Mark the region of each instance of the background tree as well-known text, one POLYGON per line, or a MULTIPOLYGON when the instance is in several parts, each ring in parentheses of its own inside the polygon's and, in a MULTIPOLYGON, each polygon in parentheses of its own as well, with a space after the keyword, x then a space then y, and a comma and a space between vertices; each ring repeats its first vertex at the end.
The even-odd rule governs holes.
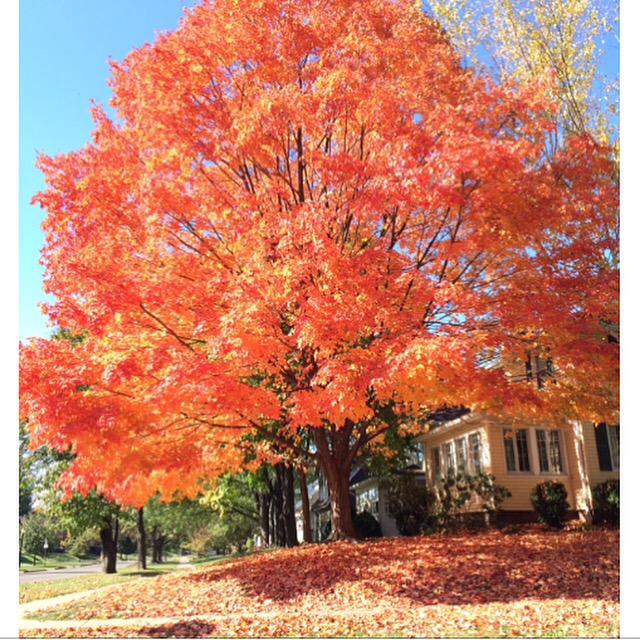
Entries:
POLYGON ((392 428, 409 434, 422 413, 447 405, 540 419, 609 419, 617 413, 617 346, 611 346, 604 321, 617 326, 617 191, 611 150, 585 134, 570 132, 548 145, 563 107, 548 73, 518 87, 467 70, 439 25, 408 0, 250 1, 219 0, 194 7, 178 29, 112 65, 115 122, 96 106, 93 142, 78 152, 39 160, 47 188, 34 199, 46 210, 44 259, 47 289, 56 299, 47 311, 53 323, 87 339, 80 342, 34 340, 21 350, 21 406, 35 439, 77 454, 62 483, 86 493, 95 487, 109 499, 140 508, 156 491, 169 500, 178 488, 191 498, 201 489, 201 481, 245 468, 249 436, 258 436, 287 452, 317 461, 329 483, 334 537, 353 537, 348 481, 355 458, 392 428), (542 394, 535 383, 517 383, 506 364, 529 352, 553 354, 553 381, 542 394))
POLYGON ((82 535, 85 531, 97 529, 101 545, 102 568, 104 573, 117 573, 117 556, 120 528, 120 520, 124 515, 118 505, 108 501, 96 493, 91 493, 86 496, 76 495, 66 501, 54 500, 50 501, 48 507, 49 512, 58 519, 60 523, 72 538, 82 535))
POLYGON ((476 67, 484 66, 504 81, 511 78, 524 83, 553 72, 554 88, 560 107, 557 112, 558 132, 583 134, 589 132, 602 142, 617 141, 618 78, 599 74, 599 63, 605 52, 605 37, 617 31, 619 3, 599 0, 493 0, 480 2, 475 0, 429 0, 426 4, 438 19, 460 53, 476 67))

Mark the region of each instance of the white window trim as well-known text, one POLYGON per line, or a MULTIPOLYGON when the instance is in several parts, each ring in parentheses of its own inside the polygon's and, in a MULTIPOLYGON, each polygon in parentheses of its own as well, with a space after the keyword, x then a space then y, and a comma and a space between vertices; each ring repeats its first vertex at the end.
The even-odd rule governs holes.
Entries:
POLYGON ((553 476, 567 476, 566 468, 568 463, 564 443, 564 435, 562 429, 552 428, 544 428, 536 427, 531 429, 533 430, 532 437, 535 443, 535 449, 534 454, 536 475, 553 476), (537 436, 536 431, 543 431, 545 434, 545 439, 547 451, 547 457, 549 460, 549 453, 550 449, 549 444, 551 431, 557 431, 559 436, 561 471, 557 472, 549 470, 547 471, 542 471, 540 463, 537 436))
MULTIPOLYGON (((547 427, 535 427, 502 427, 502 439, 505 467, 507 474, 514 475, 530 475, 560 477, 568 477, 568 468, 569 464, 564 432, 561 428, 547 427), (506 455, 506 450, 504 438, 504 429, 510 429, 514 431, 514 436, 516 430, 525 430, 527 433, 527 440, 530 456, 531 471, 510 470, 507 468, 506 455), (546 431, 547 444, 549 437, 548 432, 556 430, 559 434, 559 440, 562 470, 561 472, 545 471, 541 471, 536 431, 546 431)), ((516 466, 519 466, 517 451, 514 438, 514 445, 516 462, 516 466)))
POLYGON ((502 427, 501 430, 505 469, 507 474, 512 475, 536 475, 539 471, 539 463, 537 453, 537 442, 535 447, 531 447, 532 436, 531 434, 532 428, 502 427), (525 431, 526 435, 527 447, 530 470, 520 470, 520 466, 516 435, 516 431, 525 431), (508 468, 506 452, 506 447, 504 435, 504 430, 511 430, 514 435, 513 441, 514 453, 514 458, 516 469, 512 470, 508 468))
MULTIPOLYGON (((490 465, 490 458, 488 458, 488 446, 485 440, 484 434, 482 429, 479 428, 467 433, 447 439, 436 446, 429 447, 429 462, 431 474, 434 483, 443 479, 447 475, 448 471, 446 464, 445 446, 449 444, 452 446, 453 469, 456 474, 459 473, 456 441, 461 439, 465 441, 466 457, 465 473, 472 476, 478 475, 473 464, 471 449, 470 435, 478 434, 480 445, 480 458, 483 474, 490 465), (440 472, 439 476, 436 475, 435 468, 431 468, 433 464, 433 459, 432 452, 435 448, 439 451, 440 463, 440 472)), ((427 458, 425 454, 425 465, 427 458)))

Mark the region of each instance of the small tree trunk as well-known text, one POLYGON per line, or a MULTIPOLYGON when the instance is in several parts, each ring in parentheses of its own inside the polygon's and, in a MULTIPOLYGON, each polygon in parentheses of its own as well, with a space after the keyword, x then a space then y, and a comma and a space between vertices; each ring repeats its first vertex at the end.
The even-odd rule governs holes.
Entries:
POLYGON ((154 526, 152 533, 152 561, 155 563, 163 563, 163 549, 165 538, 157 526, 154 526))
POLYGON ((275 545, 282 547, 286 546, 285 529, 283 515, 283 472, 284 466, 282 463, 278 463, 275 467, 276 475, 274 486, 275 527, 275 545))
POLYGON ((113 536, 116 553, 118 548, 120 531, 119 519, 116 515, 114 525, 114 534, 113 536))
POLYGON ((270 520, 269 515, 270 495, 266 494, 260 494, 259 498, 261 535, 262 535, 264 546, 268 546, 270 541, 270 520))
POLYGON ((310 508, 306 476, 306 472, 303 467, 299 467, 298 471, 299 477, 302 505, 303 527, 303 539, 304 543, 311 543, 312 541, 311 525, 310 508))
POLYGON ((271 493, 269 502, 270 524, 270 535, 269 542, 272 546, 277 544, 276 539, 276 505, 275 490, 271 493))
POLYGON ((144 517, 143 506, 138 511, 137 523, 138 533, 138 568, 144 571, 147 567, 146 558, 146 534, 144 524, 144 517))
POLYGON ((117 553, 116 539, 114 535, 114 531, 111 524, 100 529, 100 536, 102 547, 102 564, 103 572, 109 574, 116 573, 117 553))
POLYGON ((285 541, 287 547, 293 547, 298 545, 296 520, 295 515, 295 499, 294 476, 293 466, 289 465, 283 468, 283 517, 285 532, 285 541))

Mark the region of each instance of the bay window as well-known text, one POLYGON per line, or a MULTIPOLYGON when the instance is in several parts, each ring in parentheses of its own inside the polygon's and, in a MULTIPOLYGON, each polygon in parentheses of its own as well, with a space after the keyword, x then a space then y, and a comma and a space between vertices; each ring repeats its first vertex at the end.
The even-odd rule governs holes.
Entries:
POLYGON ((483 472, 482 449, 480 434, 477 432, 469 435, 469 446, 471 454, 472 471, 477 474, 481 473, 483 472))
POLYGON ((467 447, 467 442, 466 437, 455 439, 456 464, 457 472, 463 474, 467 473, 468 464, 467 447))

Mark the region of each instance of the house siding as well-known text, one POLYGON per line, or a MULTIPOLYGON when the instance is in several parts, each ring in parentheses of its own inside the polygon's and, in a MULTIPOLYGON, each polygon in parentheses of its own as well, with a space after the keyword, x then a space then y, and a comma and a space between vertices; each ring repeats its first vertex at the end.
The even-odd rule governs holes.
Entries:
POLYGON ((378 491, 378 513, 372 514, 378 521, 380 525, 383 537, 394 537, 400 535, 394 517, 388 512, 388 499, 386 490, 377 478, 371 478, 352 486, 351 490, 356 497, 373 487, 377 487, 378 491))
MULTIPOLYGON (((558 425, 503 421, 489 416, 476 415, 431 431, 418 439, 424 443, 427 484, 432 486, 434 479, 432 449, 444 443, 477 432, 481 434, 484 472, 494 474, 497 484, 505 487, 513 494, 502 503, 501 509, 506 512, 532 512, 531 492, 538 483, 549 480, 562 482, 567 490, 567 497, 571 511, 584 511, 588 509, 589 499, 589 485, 594 485, 592 469, 595 465, 599 470, 593 426, 590 435, 590 441, 585 438, 590 446, 584 448, 583 460, 581 460, 581 437, 571 424, 558 425), (558 429, 561 433, 561 449, 563 474, 540 473, 535 435, 535 429, 558 429), (531 472, 511 472, 507 470, 503 433, 504 428, 527 429, 531 472)), ((481 508, 478 500, 467 505, 467 510, 472 511, 481 508)), ((601 472, 596 476, 617 477, 617 473, 601 472)), ((444 460, 440 463, 444 470, 444 460)))
MULTIPOLYGON (((491 447, 488 435, 488 428, 485 424, 476 421, 470 422, 462 421, 458 424, 441 430, 437 429, 432 431, 423 438, 426 477, 428 486, 432 486, 438 481, 434 476, 432 449, 440 446, 446 442, 465 437, 473 433, 479 433, 482 445, 482 465, 485 473, 492 473, 491 447)), ((481 501, 475 495, 465 507, 464 511, 477 511, 481 509, 481 501)), ((444 462, 441 456, 441 468, 444 472, 444 462)))
POLYGON ((619 470, 605 471, 600 470, 595 434, 594 425, 590 423, 582 423, 582 428, 585 454, 587 471, 589 478, 590 484, 592 488, 601 483, 611 479, 619 479, 619 470))
POLYGON ((490 446, 492 454, 492 472, 496 479, 496 483, 509 489, 512 495, 503 502, 502 509, 506 511, 517 511, 532 510, 531 493, 535 486, 539 483, 547 481, 556 481, 564 483, 567 493, 571 511, 577 509, 576 500, 576 493, 579 488, 576 484, 574 478, 579 478, 578 466, 572 430, 563 426, 519 424, 495 422, 488 427, 490 446), (563 467, 563 473, 559 474, 547 473, 536 473, 537 461, 537 455, 536 444, 532 436, 532 431, 528 432, 529 453, 532 470, 528 472, 511 472, 507 470, 503 434, 503 429, 509 428, 522 429, 532 428, 557 429, 561 432, 562 443, 561 448, 563 467))

